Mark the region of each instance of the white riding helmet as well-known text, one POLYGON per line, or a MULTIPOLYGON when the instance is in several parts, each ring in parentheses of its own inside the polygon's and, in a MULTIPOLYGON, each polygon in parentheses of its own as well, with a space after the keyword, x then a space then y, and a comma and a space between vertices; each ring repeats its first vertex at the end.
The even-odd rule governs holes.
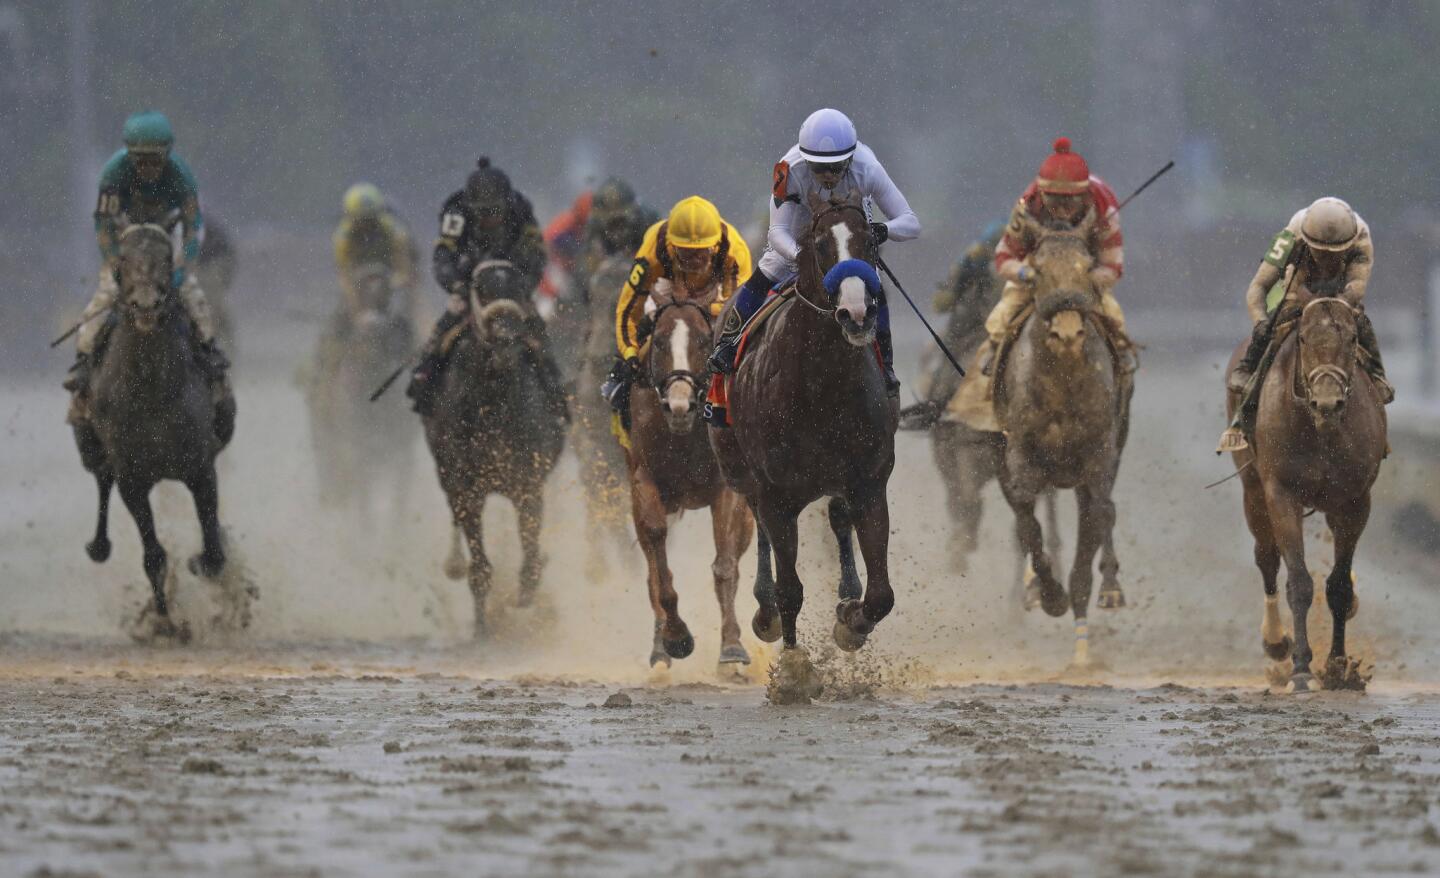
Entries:
POLYGON ((1349 250, 1360 236, 1359 222, 1352 208, 1343 200, 1333 197, 1322 197, 1311 204, 1306 210, 1301 223, 1300 236, 1311 249, 1335 252, 1349 250))
POLYGON ((812 113, 801 126, 798 139, 800 152, 807 161, 825 164, 842 162, 851 157, 857 147, 857 138, 854 124, 843 112, 825 107, 812 113))

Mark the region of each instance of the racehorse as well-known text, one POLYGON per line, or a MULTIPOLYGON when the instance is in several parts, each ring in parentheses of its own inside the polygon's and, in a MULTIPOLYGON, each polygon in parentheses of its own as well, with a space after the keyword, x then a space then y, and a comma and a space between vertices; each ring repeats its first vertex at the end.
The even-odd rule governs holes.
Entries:
POLYGON ((598 392, 615 357, 615 311, 619 293, 634 262, 618 254, 605 259, 587 283, 588 324, 583 347, 583 359, 578 365, 571 441, 580 469, 580 477, 585 496, 588 566, 593 577, 604 573, 605 546, 610 544, 618 558, 630 551, 630 539, 624 528, 629 487, 625 452, 612 430, 612 410, 598 392))
POLYGON ((170 636, 178 632, 170 616, 166 593, 167 554, 158 539, 148 494, 159 481, 170 479, 184 483, 194 499, 203 541, 202 551, 189 560, 190 571, 206 578, 218 577, 227 563, 218 516, 218 482, 214 460, 231 439, 233 419, 217 418, 210 385, 196 358, 191 326, 172 284, 173 255, 170 235, 159 225, 145 224, 127 227, 120 240, 117 311, 90 384, 90 425, 76 425, 75 436, 85 468, 95 476, 99 497, 96 533, 86 548, 90 558, 99 563, 109 558, 108 509, 111 486, 115 486, 138 528, 143 546, 143 566, 152 588, 157 635, 170 636))
POLYGON ((709 507, 716 553, 712 569, 721 615, 720 672, 749 663, 749 656, 740 642, 740 629, 734 612, 740 560, 753 534, 753 520, 746 502, 723 481, 704 429, 698 429, 698 414, 708 383, 691 368, 701 366, 713 345, 711 309, 719 288, 697 299, 652 295, 647 302, 647 319, 653 326, 642 379, 637 380, 630 397, 631 428, 628 461, 635 532, 647 561, 649 594, 656 622, 650 662, 652 666, 692 654, 695 639, 678 612, 678 598, 666 556, 667 515, 709 507))
MULTIPOLYGON (((1000 478, 1002 491, 1015 514, 1021 548, 1029 557, 1039 604, 1051 616, 1064 615, 1068 604, 1075 618, 1075 665, 1088 665, 1088 611, 1096 553, 1111 540, 1116 517, 1112 494, 1128 429, 1128 405, 1132 388, 1102 332, 1089 273, 1093 260, 1080 236, 1054 231, 1042 239, 1031 259, 1037 276, 1034 312, 1025 322, 1005 362, 996 365, 995 413, 1006 434, 1005 465, 1000 478), (1078 508, 1078 528, 1074 561, 1069 578, 1069 596, 1055 576, 1035 509, 1037 497, 1051 489, 1074 489, 1078 508)), ((1124 605, 1112 555, 1107 562, 1099 605, 1106 609, 1124 605)))
POLYGON ((492 567, 485 553, 482 527, 485 502, 492 493, 508 498, 516 509, 523 555, 517 604, 529 605, 540 582, 542 563, 539 540, 543 517, 543 486, 564 445, 565 424, 549 408, 541 381, 538 355, 532 350, 531 316, 519 303, 528 291, 520 289, 518 272, 508 260, 487 260, 477 265, 472 275, 470 319, 459 328, 437 395, 433 415, 422 418, 427 443, 436 462, 439 480, 451 510, 454 524, 463 533, 469 552, 468 579, 475 607, 475 632, 478 637, 485 632, 485 602, 491 586, 492 567))
POLYGON ((395 400, 373 404, 368 401, 371 390, 387 376, 394 364, 404 360, 415 347, 414 328, 406 315, 397 310, 388 267, 382 264, 357 266, 353 283, 357 300, 333 319, 317 349, 315 373, 308 389, 312 444, 319 472, 321 500, 327 505, 348 507, 358 514, 367 538, 375 536, 369 523, 377 493, 388 484, 392 502, 387 504, 396 516, 403 516, 411 478, 414 422, 395 400))
POLYGON ((858 277, 844 279, 832 299, 822 278, 842 260, 872 261, 876 252, 860 198, 830 202, 811 197, 809 205, 814 220, 800 241, 794 296, 750 334, 728 391, 732 427, 710 426, 710 438, 726 481, 753 504, 764 535, 774 548, 778 579, 772 590, 766 576, 757 577, 753 631, 764 641, 784 640, 781 666, 794 665, 797 678, 805 676, 809 658, 798 648, 796 624, 803 600, 803 585, 796 570, 798 546, 797 516, 807 505, 823 496, 831 496, 830 521, 839 543, 842 572, 833 638, 844 651, 859 650, 876 624, 890 612, 895 601, 888 574, 889 511, 885 488, 894 465, 894 436, 898 423, 898 407, 887 395, 874 341, 879 295, 858 277), (867 570, 863 601, 851 545, 851 529, 857 533, 867 570))
MULTIPOLYGON (((1364 687, 1346 656, 1344 629, 1358 608, 1351 575, 1354 553, 1370 514, 1370 492, 1387 449, 1387 417, 1367 371, 1356 368, 1356 313, 1342 298, 1310 298, 1301 309, 1297 329, 1282 341, 1262 386, 1251 446, 1232 455, 1243 483, 1245 519, 1254 538, 1254 558, 1262 577, 1265 601, 1261 640, 1267 655, 1279 662, 1289 655, 1293 661, 1288 690, 1301 693, 1316 687, 1311 668, 1312 653, 1307 630, 1307 614, 1313 598, 1313 581, 1305 563, 1303 525, 1307 509, 1323 512, 1334 539, 1335 562, 1325 586, 1333 627, 1330 654, 1321 679, 1327 688, 1364 687), (1287 568, 1286 595, 1293 619, 1294 640, 1285 634, 1279 613, 1276 579, 1282 557, 1287 568)), ((1228 393, 1228 413, 1232 418, 1239 398, 1228 393)), ((1241 343, 1229 365, 1232 370, 1246 346, 1241 343)))

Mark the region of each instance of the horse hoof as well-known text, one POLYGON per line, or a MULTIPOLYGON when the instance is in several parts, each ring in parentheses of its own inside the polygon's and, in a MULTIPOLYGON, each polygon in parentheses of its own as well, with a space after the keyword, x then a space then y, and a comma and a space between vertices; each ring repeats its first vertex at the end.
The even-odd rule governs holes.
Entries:
POLYGON ((681 659, 686 658, 692 654, 695 646, 694 638, 687 630, 681 638, 673 640, 667 638, 663 641, 665 653, 672 658, 681 659))
POLYGON ((1340 690, 1365 692, 1371 676, 1364 673, 1358 660, 1343 656, 1330 656, 1321 677, 1321 681, 1326 690, 1340 690))
POLYGON ((1097 597, 1097 607, 1101 609, 1117 609, 1127 606, 1123 592, 1117 586, 1117 588, 1100 591, 1097 597))
POLYGON ((723 646, 719 660, 719 664, 740 664, 747 665, 751 663, 751 660, 747 650, 739 643, 723 646))
POLYGON ((225 567, 225 558, 222 554, 212 558, 202 553, 191 557, 187 564, 189 571, 194 575, 209 579, 213 579, 219 576, 225 567))
POLYGON ((1319 691, 1320 685, 1311 674, 1308 673, 1294 674, 1286 687, 1286 692, 1292 694, 1302 694, 1319 691))
POLYGON ((1040 604, 1046 614, 1052 617, 1063 617, 1070 609, 1070 602, 1063 589, 1057 585, 1053 590, 1041 589, 1040 604))
POLYGON ((1031 611, 1041 604, 1041 591, 1037 583, 1031 582, 1026 586, 1023 601, 1023 607, 1026 612, 1031 611))
POLYGON ((653 650, 649 660, 649 665, 652 669, 657 666, 662 666, 667 669, 671 667, 672 660, 670 656, 662 650, 653 650))
POLYGON ((91 560, 96 563, 102 563, 108 560, 111 552, 111 542, 107 539, 97 539, 86 544, 86 553, 91 560))
POLYGON ((752 619, 752 631, 762 642, 769 643, 777 642, 782 636, 782 625, 777 612, 772 612, 767 614, 763 608, 757 610, 752 619))
POLYGON ((1263 643, 1264 652, 1267 657, 1275 661, 1282 661, 1290 656, 1293 643, 1290 636, 1286 635, 1279 643, 1263 643))
POLYGON ((457 554, 452 556, 445 561, 443 569, 444 575, 449 579, 453 581, 458 581, 463 579, 467 576, 468 570, 468 564, 465 559, 457 554))
POLYGON ((866 642, 868 635, 856 633, 842 621, 837 620, 833 629, 833 637, 837 647, 846 652, 857 652, 866 642))

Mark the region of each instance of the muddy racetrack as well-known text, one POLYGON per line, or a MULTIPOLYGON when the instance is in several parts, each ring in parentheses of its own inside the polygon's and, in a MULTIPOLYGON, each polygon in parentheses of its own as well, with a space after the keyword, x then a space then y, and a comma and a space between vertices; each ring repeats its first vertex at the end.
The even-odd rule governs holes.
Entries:
MULTIPOLYGON (((574 464, 566 461, 552 482, 546 572, 538 608, 507 608, 518 556, 509 509, 495 509, 487 530, 498 574, 495 639, 471 645, 469 592, 440 573, 449 520, 427 464, 404 512, 373 534, 319 512, 301 399, 290 372, 309 342, 297 331, 247 335, 236 443, 222 459, 222 509, 235 565, 219 587, 177 573, 174 598, 195 639, 186 646, 133 644, 128 635, 147 593, 132 524, 116 504, 114 558, 101 568, 84 558, 94 498, 63 425, 64 395, 51 384, 0 386, 5 452, 0 462, 0 875, 683 874, 1323 874, 1440 871, 1440 644, 1435 565, 1392 540, 1383 490, 1358 558, 1360 614, 1350 628, 1352 649, 1375 669, 1369 694, 1324 693, 1299 699, 1270 691, 1259 639, 1261 600, 1235 483, 1204 491, 1229 465, 1208 455, 1219 426, 1218 355, 1147 361, 1117 497, 1122 576, 1130 607, 1091 616, 1094 671, 1069 672, 1070 622, 1021 612, 1013 586, 1008 512, 993 492, 984 531, 990 549, 966 578, 950 573, 942 499, 923 439, 902 434, 892 491, 897 609, 855 659, 827 648, 834 586, 820 510, 812 510, 801 555, 809 589, 801 629, 829 684, 823 700, 806 708, 769 706, 761 685, 770 653, 746 635, 755 662, 749 683, 717 685, 718 620, 709 580, 709 521, 700 513, 675 524, 671 552, 683 609, 699 643, 695 655, 661 676, 646 669, 651 627, 638 550, 598 571, 586 567, 574 464)), ((187 497, 162 488, 156 506, 171 559, 183 559, 199 545, 187 497)), ((1311 565, 1324 571, 1327 551, 1312 518, 1311 565)))

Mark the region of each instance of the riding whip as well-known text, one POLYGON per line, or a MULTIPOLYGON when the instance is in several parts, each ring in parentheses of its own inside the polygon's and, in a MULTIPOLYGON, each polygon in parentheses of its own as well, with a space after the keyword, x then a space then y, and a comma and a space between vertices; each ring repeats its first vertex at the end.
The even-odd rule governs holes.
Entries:
POLYGON ((878 261, 879 266, 905 299, 929 333, 934 341, 951 364, 962 378, 967 374, 965 370, 926 319, 923 314, 903 288, 884 260, 881 257, 878 261))
POLYGON ((108 306, 87 317, 82 319, 72 326, 64 333, 52 341, 48 346, 53 349, 75 334, 85 325, 96 318, 110 311, 112 307, 108 306))
POLYGON ((369 400, 372 403, 376 401, 388 390, 407 368, 409 368, 416 360, 419 355, 412 355, 391 373, 379 387, 370 395, 369 400))
POLYGON ((1175 163, 1172 159, 1143 183, 1129 196, 1121 202, 1116 208, 1116 213, 1121 210, 1136 197, 1147 188, 1162 176, 1174 167, 1175 163))

